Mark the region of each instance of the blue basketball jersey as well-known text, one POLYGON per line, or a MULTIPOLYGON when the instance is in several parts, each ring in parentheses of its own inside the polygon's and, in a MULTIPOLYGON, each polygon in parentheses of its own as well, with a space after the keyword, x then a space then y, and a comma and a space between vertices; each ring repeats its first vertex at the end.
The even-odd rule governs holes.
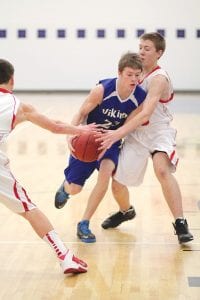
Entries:
POLYGON ((102 84, 104 88, 104 91, 102 103, 99 105, 92 111, 88 115, 87 120, 87 124, 95 122, 97 124, 102 124, 102 127, 108 129, 113 130, 123 125, 125 121, 129 114, 139 106, 144 100, 146 96, 146 92, 138 85, 136 86, 135 90, 131 93, 127 99, 123 100, 119 97, 116 86, 117 82, 117 78, 110 79, 106 79, 99 81, 99 84, 102 84))

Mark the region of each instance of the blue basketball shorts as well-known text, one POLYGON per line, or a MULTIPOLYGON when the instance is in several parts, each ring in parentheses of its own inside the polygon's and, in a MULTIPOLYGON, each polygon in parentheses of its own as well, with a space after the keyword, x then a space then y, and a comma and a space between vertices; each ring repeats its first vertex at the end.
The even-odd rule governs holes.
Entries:
POLYGON ((105 153, 101 159, 93 162, 83 162, 75 158, 71 155, 70 155, 68 167, 64 170, 65 177, 68 183, 73 183, 81 186, 85 186, 84 185, 86 181, 92 174, 97 168, 98 171, 102 160, 107 159, 108 159, 112 160, 115 166, 115 170, 116 170, 118 163, 118 159, 121 146, 121 142, 119 141, 118 141, 109 148, 105 153))

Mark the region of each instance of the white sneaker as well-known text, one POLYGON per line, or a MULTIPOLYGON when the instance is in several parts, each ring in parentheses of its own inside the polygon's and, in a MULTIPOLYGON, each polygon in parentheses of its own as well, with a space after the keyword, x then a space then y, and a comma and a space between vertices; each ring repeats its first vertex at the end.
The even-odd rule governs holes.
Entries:
POLYGON ((60 264, 62 269, 64 273, 64 274, 73 273, 83 273, 87 272, 87 269, 88 267, 86 263, 73 255, 73 254, 69 249, 66 254, 60 257, 59 258, 60 264))

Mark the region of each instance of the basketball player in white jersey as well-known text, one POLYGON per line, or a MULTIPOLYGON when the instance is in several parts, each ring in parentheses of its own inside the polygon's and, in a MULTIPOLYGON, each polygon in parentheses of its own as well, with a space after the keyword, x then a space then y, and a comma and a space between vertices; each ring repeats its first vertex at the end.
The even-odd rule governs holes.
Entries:
POLYGON ((17 124, 27 120, 37 125, 54 133, 63 134, 81 134, 96 127, 93 125, 88 125, 80 127, 69 125, 60 121, 55 121, 39 113, 35 108, 30 105, 21 103, 18 98, 14 96, 12 92, 14 85, 14 69, 11 63, 3 59, 0 59, 0 202, 16 213, 24 217, 31 225, 37 234, 52 247, 56 255, 64 273, 82 273, 87 271, 87 264, 73 255, 72 253, 63 243, 47 218, 36 206, 29 198, 25 190, 17 181, 11 172, 9 166, 9 160, 3 150, 3 146, 7 137, 17 124))
POLYGON ((172 173, 175 171, 178 160, 175 140, 176 134, 176 130, 170 126, 172 120, 172 116, 168 109, 168 105, 173 98, 173 88, 168 74, 158 65, 158 61, 164 52, 165 48, 165 39, 157 32, 143 34, 140 38, 139 53, 143 63, 143 72, 140 86, 147 92, 147 96, 144 102, 142 111, 130 120, 123 126, 114 131, 105 133, 102 144, 104 149, 109 147, 117 140, 127 135, 119 157, 118 167, 115 175, 112 187, 114 196, 120 207, 120 211, 112 215, 101 224, 104 229, 116 227, 123 222, 134 218, 135 214, 129 200, 129 194, 127 186, 136 186, 142 183, 147 166, 148 158, 152 157, 155 174, 161 185, 164 196, 175 220, 173 224, 176 234, 180 243, 184 243, 193 240, 193 235, 189 232, 187 222, 183 215, 181 191, 178 184, 172 173))

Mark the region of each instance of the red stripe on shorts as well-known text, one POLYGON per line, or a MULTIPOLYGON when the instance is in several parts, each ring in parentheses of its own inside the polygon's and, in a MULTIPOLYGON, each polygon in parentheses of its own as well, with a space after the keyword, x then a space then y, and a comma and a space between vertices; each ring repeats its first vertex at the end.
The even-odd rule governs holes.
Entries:
MULTIPOLYGON (((17 183, 15 179, 14 188, 14 193, 17 199, 20 200, 25 210, 25 211, 29 211, 28 207, 26 202, 22 201, 22 199, 21 199, 17 190, 17 183)), ((24 193, 26 198, 27 198, 26 193, 24 193)), ((28 198, 27 200, 29 200, 28 198)))

